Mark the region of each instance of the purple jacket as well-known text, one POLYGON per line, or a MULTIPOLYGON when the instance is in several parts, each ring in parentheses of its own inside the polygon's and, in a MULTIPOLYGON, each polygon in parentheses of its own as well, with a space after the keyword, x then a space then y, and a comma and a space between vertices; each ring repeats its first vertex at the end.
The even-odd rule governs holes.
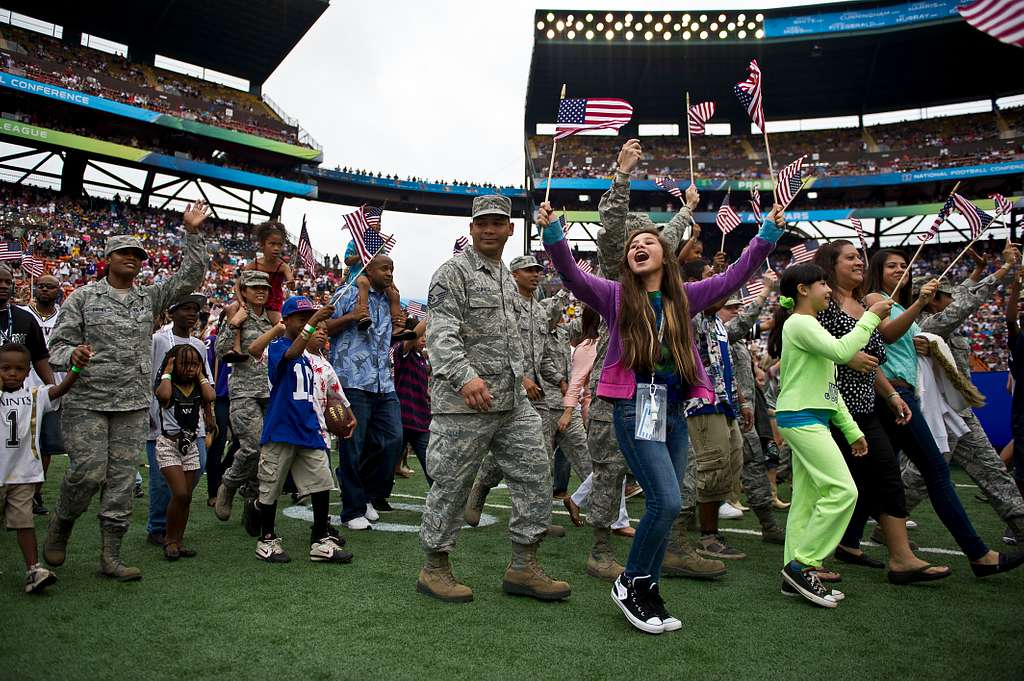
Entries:
MULTIPOLYGON (((597 390, 597 396, 610 399, 629 399, 635 395, 636 381, 634 370, 620 363, 623 350, 617 319, 621 302, 621 284, 579 271, 565 239, 544 245, 565 286, 579 299, 593 308, 606 320, 610 333, 608 349, 597 390)), ((756 236, 736 262, 732 263, 725 272, 701 281, 684 284, 691 316, 695 316, 713 304, 740 289, 760 267, 774 248, 775 243, 756 236)), ((711 401, 715 399, 713 386, 699 357, 694 339, 692 349, 698 382, 691 387, 690 397, 700 397, 711 401)))

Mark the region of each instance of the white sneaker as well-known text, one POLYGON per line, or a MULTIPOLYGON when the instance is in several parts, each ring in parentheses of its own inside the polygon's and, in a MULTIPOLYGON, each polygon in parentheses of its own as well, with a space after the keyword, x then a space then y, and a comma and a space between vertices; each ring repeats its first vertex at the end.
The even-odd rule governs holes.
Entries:
POLYGON ((57 578, 55 574, 48 570, 42 567, 37 563, 26 571, 26 577, 24 589, 25 593, 40 593, 48 586, 56 582, 57 578))
POLYGON ((257 543, 256 554, 258 559, 271 563, 286 563, 290 562, 290 558, 283 548, 281 540, 278 536, 268 539, 260 539, 257 543))
POLYGON ((366 511, 364 515, 367 521, 373 522, 377 522, 379 519, 379 515, 377 511, 373 507, 372 503, 368 503, 366 507, 366 511))
POLYGON ((337 546, 333 537, 325 537, 311 545, 309 556, 310 560, 314 562, 349 563, 353 560, 353 554, 337 546))
POLYGON ((357 517, 345 522, 344 524, 347 529, 355 531, 366 530, 371 529, 370 521, 365 517, 357 517))
POLYGON ((906 521, 906 525, 907 529, 915 529, 919 526, 918 525, 914 520, 908 519, 906 521))
POLYGON ((738 519, 743 517, 743 512, 727 502, 723 502, 720 506, 718 514, 720 519, 738 519))

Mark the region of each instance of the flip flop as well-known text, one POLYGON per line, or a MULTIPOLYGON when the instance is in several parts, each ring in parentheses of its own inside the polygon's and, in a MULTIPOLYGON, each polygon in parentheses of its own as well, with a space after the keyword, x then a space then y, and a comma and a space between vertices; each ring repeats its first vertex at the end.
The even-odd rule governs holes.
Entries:
POLYGON ((925 572, 931 568, 944 566, 934 566, 927 563, 918 569, 906 571, 895 571, 891 570, 887 571, 887 578, 890 583, 896 585, 907 585, 920 582, 936 581, 948 577, 952 574, 952 570, 948 566, 944 572, 933 573, 925 572))
POLYGON ((580 515, 580 507, 572 500, 570 496, 566 496, 563 500, 564 505, 569 514, 572 523, 577 527, 582 527, 584 523, 580 515))

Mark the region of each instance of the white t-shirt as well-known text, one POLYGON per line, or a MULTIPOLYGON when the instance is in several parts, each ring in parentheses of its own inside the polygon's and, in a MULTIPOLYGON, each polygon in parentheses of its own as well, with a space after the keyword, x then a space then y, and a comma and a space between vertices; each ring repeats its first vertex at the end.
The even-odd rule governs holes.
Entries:
MULTIPOLYGON (((58 304, 54 306, 55 311, 53 315, 45 319, 38 313, 32 305, 19 306, 33 316, 42 330, 44 338, 48 348, 51 336, 58 320, 60 307, 58 304)), ((25 387, 32 387, 45 385, 32 366, 29 375, 25 383, 25 387)), ((66 375, 62 372, 53 372, 55 382, 59 384, 66 375)))
POLYGON ((330 434, 327 429, 325 415, 329 396, 337 397, 345 407, 350 406, 347 398, 344 393, 336 372, 328 360, 320 356, 307 352, 303 353, 309 361, 314 374, 314 408, 316 412, 322 435, 327 443, 330 439, 330 434))
POLYGON ((0 392, 0 484, 28 484, 44 481, 44 476, 38 443, 44 414, 58 409, 61 401, 51 402, 48 388, 25 387, 13 392, 0 392))
MULTIPOLYGON (((199 339, 192 336, 187 338, 174 335, 170 325, 166 325, 153 335, 152 348, 152 384, 155 392, 156 379, 162 369, 164 357, 169 350, 176 345, 189 344, 196 348, 202 359, 207 378, 212 382, 212 372, 208 364, 207 349, 205 343, 199 339)), ((148 438, 150 440, 156 440, 160 432, 159 422, 160 414, 160 408, 154 394, 151 398, 149 413, 150 432, 148 438)), ((199 436, 206 437, 204 418, 201 411, 200 417, 199 436)))

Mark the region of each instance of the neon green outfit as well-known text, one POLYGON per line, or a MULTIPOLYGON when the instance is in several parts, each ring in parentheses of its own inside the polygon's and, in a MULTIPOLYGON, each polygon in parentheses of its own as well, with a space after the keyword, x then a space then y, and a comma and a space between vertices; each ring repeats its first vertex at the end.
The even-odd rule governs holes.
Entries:
POLYGON ((836 363, 845 364, 866 345, 872 332, 881 321, 877 315, 867 310, 850 333, 837 340, 822 327, 814 316, 794 313, 786 320, 782 333, 782 353, 780 369, 780 390, 777 402, 776 419, 782 436, 792 451, 793 493, 787 521, 784 561, 787 565, 792 559, 808 566, 820 567, 825 557, 835 550, 852 516, 857 498, 856 486, 840 451, 829 430, 829 424, 835 425, 851 444, 864 436, 849 412, 835 383, 836 363))

